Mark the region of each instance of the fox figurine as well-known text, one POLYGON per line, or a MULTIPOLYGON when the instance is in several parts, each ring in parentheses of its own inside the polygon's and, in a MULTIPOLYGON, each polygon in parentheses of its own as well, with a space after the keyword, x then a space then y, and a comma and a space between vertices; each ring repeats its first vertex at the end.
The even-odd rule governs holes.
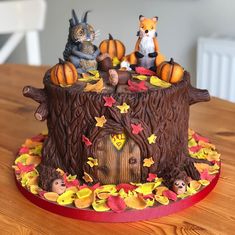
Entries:
POLYGON ((133 69, 137 66, 145 67, 154 71, 156 71, 156 67, 162 62, 166 60, 165 59, 163 55, 159 53, 159 47, 157 37, 156 24, 157 26, 158 17, 148 18, 145 17, 141 15, 139 17, 139 30, 137 33, 138 39, 135 46, 135 51, 133 52, 129 55, 125 56, 121 64, 122 69, 123 67, 127 68, 127 69, 131 67, 133 69))

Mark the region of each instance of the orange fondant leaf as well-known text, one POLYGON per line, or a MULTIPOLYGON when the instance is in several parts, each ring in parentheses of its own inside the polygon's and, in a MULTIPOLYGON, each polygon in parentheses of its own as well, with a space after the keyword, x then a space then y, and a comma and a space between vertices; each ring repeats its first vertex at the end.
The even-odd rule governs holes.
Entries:
POLYGON ((147 167, 151 167, 154 163, 154 161, 152 157, 148 158, 146 158, 145 157, 144 162, 143 166, 147 167))
POLYGON ((103 127, 104 125, 107 121, 104 115, 100 117, 95 117, 96 123, 97 121, 96 126, 99 127, 103 127))
POLYGON ((126 204, 129 208, 138 209, 145 209, 147 207, 147 203, 146 202, 142 197, 138 196, 130 196, 124 199, 124 200, 126 204))

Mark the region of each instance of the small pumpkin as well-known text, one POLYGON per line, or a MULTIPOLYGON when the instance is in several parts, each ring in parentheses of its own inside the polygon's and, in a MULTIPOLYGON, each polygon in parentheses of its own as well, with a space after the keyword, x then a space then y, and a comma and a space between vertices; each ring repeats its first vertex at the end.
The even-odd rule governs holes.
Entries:
POLYGON ((165 61, 160 64, 157 69, 157 76, 163 80, 170 83, 176 83, 182 80, 184 74, 184 70, 182 66, 175 62, 174 61, 172 57, 170 60, 171 61, 165 61))
POLYGON ((77 80, 78 78, 78 74, 76 68, 72 63, 68 61, 64 61, 61 59, 59 59, 59 63, 52 67, 50 74, 51 80, 52 83, 56 85, 67 86, 74 84, 77 80))
POLYGON ((117 60, 121 60, 125 54, 125 48, 124 44, 120 41, 115 39, 114 40, 111 34, 109 34, 109 39, 104 40, 100 43, 99 48, 101 53, 108 53, 112 59, 115 57, 116 57, 119 59, 117 60))

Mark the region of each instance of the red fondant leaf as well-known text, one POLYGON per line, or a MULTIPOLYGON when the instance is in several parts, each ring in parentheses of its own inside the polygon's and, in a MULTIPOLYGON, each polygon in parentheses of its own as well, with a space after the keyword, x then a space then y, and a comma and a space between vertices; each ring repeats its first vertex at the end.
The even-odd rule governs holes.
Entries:
POLYGON ((151 182, 152 181, 156 178, 157 178, 157 175, 152 173, 149 173, 148 176, 147 181, 151 182))
POLYGON ((199 152, 201 150, 202 146, 198 145, 194 146, 193 146, 189 148, 189 151, 193 153, 199 152))
POLYGON ((145 84, 145 81, 142 81, 138 83, 134 82, 133 82, 130 80, 128 80, 128 89, 133 92, 144 91, 148 89, 145 84))
POLYGON ((148 199, 153 199, 154 198, 154 194, 149 194, 147 195, 143 195, 143 197, 145 200, 148 199))
POLYGON ((201 136, 196 133, 195 132, 192 136, 198 143, 200 140, 204 142, 208 142, 207 143, 209 142, 208 138, 201 136))
POLYGON ((67 175, 65 174, 64 173, 63 178, 64 182, 67 188, 75 186, 79 186, 79 181, 76 179, 69 181, 67 179, 67 175))
POLYGON ((90 188, 93 190, 94 190, 100 187, 100 183, 97 183, 90 188))
POLYGON ((133 185, 125 183, 120 183, 122 184, 118 184, 116 187, 117 191, 120 191, 122 188, 127 194, 129 190, 130 191, 131 191, 137 188, 135 185, 133 185))
POLYGON ((34 136, 31 138, 32 141, 37 142, 43 142, 45 138, 45 136, 41 134, 34 136))
POLYGON ((156 73, 150 70, 143 67, 136 67, 135 69, 136 73, 143 75, 152 76, 156 75, 156 73))
POLYGON ((43 198, 44 199, 45 198, 44 195, 47 191, 39 191, 38 193, 39 197, 43 198))
POLYGON ((171 200, 176 201, 177 199, 177 194, 174 192, 170 190, 165 190, 164 192, 163 190, 163 194, 162 192, 163 196, 164 196, 171 200))
POLYGON ((24 165, 20 162, 18 162, 17 165, 17 167, 20 169, 16 172, 19 173, 26 173, 34 170, 35 167, 34 164, 28 165, 24 165))
POLYGON ((79 185, 79 190, 83 189, 84 188, 89 188, 88 185, 84 184, 80 186, 79 185))
POLYGON ((82 142, 84 142, 86 146, 88 146, 92 145, 92 142, 84 135, 82 135, 82 142))
POLYGON ((138 125, 132 124, 131 125, 132 129, 132 133, 137 135, 138 134, 144 129, 142 127, 141 124, 136 124, 138 125))
POLYGON ((207 180, 211 182, 212 180, 215 176, 209 174, 207 169, 205 170, 200 174, 200 178, 203 180, 207 180))
POLYGON ((109 196, 107 202, 107 206, 112 210, 116 212, 121 212, 125 210, 126 209, 126 205, 124 201, 124 199, 123 199, 119 196, 109 196))
POLYGON ((109 97, 105 96, 102 98, 106 101, 105 102, 104 106, 110 107, 114 106, 112 105, 117 101, 111 96, 109 97))
POLYGON ((20 156, 22 154, 28 153, 29 152, 29 148, 27 147, 21 147, 19 151, 20 156))

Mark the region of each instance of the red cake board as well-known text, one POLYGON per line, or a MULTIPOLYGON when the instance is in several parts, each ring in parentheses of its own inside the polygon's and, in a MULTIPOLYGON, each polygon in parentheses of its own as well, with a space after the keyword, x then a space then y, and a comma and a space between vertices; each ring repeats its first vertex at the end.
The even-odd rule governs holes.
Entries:
POLYGON ((216 174, 216 175, 210 183, 210 184, 195 194, 179 201, 173 202, 168 205, 163 205, 145 209, 141 210, 128 210, 119 213, 110 211, 106 212, 97 212, 93 210, 72 208, 72 207, 61 206, 52 202, 47 201, 29 192, 26 188, 22 187, 20 183, 16 179, 16 184, 21 193, 30 201, 36 205, 48 211, 64 216, 76 219, 98 222, 131 222, 150 219, 157 218, 172 214, 192 206, 206 197, 213 189, 217 183, 220 175, 220 172, 216 174))

